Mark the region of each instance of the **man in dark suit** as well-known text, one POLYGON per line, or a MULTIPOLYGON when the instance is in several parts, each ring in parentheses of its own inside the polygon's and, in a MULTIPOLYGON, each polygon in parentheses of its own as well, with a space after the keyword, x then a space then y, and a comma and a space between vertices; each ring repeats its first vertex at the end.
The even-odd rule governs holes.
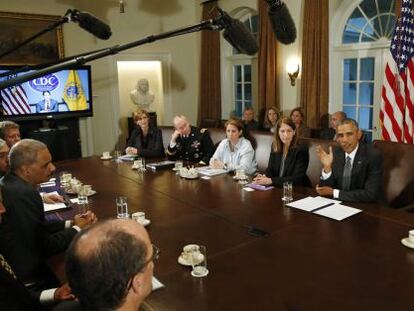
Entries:
POLYGON ((51 98, 51 95, 49 91, 43 91, 42 96, 43 94, 44 99, 40 101, 36 104, 36 112, 39 113, 57 112, 58 110, 58 102, 55 100, 51 98))
POLYGON ((60 285, 56 278, 48 266, 46 261, 49 256, 59 253, 65 250, 76 233, 88 225, 96 221, 96 216, 92 213, 81 215, 76 215, 73 221, 60 221, 46 222, 44 212, 42 198, 37 190, 38 184, 47 181, 55 169, 51 161, 51 156, 45 144, 35 140, 25 139, 13 146, 10 152, 10 172, 1 180, 3 200, 6 211, 0 229, 0 250, 12 267, 18 278, 30 289, 39 291, 60 285))
POLYGON ((254 119, 254 109, 251 107, 246 107, 243 112, 243 118, 242 118, 245 131, 249 132, 251 131, 255 131, 259 130, 259 122, 254 119))
POLYGON ((343 120, 347 118, 347 116, 345 112, 341 111, 337 111, 330 116, 329 123, 329 128, 327 129, 323 129, 320 134, 320 138, 322 139, 331 140, 336 140, 336 131, 338 124, 340 124, 343 120))
POLYGON ((166 152, 169 159, 174 160, 178 160, 178 159, 194 163, 199 163, 205 165, 209 163, 210 159, 214 152, 214 145, 208 132, 207 129, 201 129, 191 126, 186 117, 181 115, 174 118, 174 124, 175 130, 173 134, 169 145, 166 152))
POLYGON ((327 154, 320 145, 316 149, 317 154, 323 166, 322 174, 320 182, 316 187, 316 191, 323 196, 329 196, 343 201, 360 202, 372 202, 380 200, 382 176, 382 160, 379 152, 371 146, 359 142, 362 134, 356 121, 352 119, 345 119, 337 126, 336 139, 341 147, 333 151, 331 146, 327 154))
MULTIPOLYGON (((55 288, 40 292, 29 292, 17 278, 13 270, 0 252, 0 310, 18 311, 21 310, 40 310, 41 306, 39 302, 45 305, 50 305, 54 302, 70 299, 74 299, 74 297, 71 293, 69 286, 67 284, 59 288, 55 288)), ((0 224, 2 220, 2 215, 6 211, 0 197, 0 224)))

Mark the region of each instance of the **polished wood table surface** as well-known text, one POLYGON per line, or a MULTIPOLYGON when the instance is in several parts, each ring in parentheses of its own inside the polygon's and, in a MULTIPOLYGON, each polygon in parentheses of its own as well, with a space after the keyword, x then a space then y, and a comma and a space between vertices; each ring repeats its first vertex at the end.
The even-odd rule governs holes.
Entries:
MULTIPOLYGON (((84 183, 92 185, 97 194, 89 198, 89 206, 100 219, 116 217, 115 196, 127 195, 130 213, 143 210, 152 223, 147 227, 152 240, 161 250, 161 257, 155 264, 154 274, 166 287, 152 293, 146 300, 147 305, 157 310, 414 310, 414 251, 403 246, 400 242, 414 226, 414 214, 367 204, 346 204, 362 209, 363 212, 340 222, 284 206, 281 199, 281 189, 247 192, 229 175, 214 176, 209 180, 189 180, 181 178, 170 170, 138 172, 131 169, 131 164, 103 161, 95 157, 56 163, 59 171, 69 171, 84 183), (191 268, 180 265, 177 261, 183 246, 191 243, 206 244, 209 276, 198 279, 190 275, 191 268), (261 229, 269 234, 261 237, 248 234, 251 227, 261 229)), ((294 187, 294 199, 316 194, 313 189, 294 187)), ((60 214, 69 218, 76 210, 76 206, 71 210, 60 214)))

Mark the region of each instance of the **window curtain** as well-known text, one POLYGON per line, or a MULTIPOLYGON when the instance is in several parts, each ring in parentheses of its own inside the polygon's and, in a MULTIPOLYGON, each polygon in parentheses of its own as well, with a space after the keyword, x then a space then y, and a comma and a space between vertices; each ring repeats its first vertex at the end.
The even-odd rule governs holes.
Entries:
MULTIPOLYGON (((200 125, 204 119, 212 119, 221 120, 221 78, 220 67, 220 32, 218 31, 203 30, 201 34, 201 58, 200 81, 198 116, 198 124, 200 125)), ((212 9, 213 8, 218 5, 216 0, 202 2, 202 19, 205 20, 213 17, 209 14, 212 9)))
POLYGON ((304 0, 304 7, 303 33, 302 62, 302 74, 300 103, 304 110, 307 125, 312 128, 321 128, 321 117, 328 113, 329 71, 329 5, 328 0, 304 0))
POLYGON ((279 98, 279 94, 277 74, 277 44, 268 15, 268 4, 263 0, 258 0, 259 16, 259 36, 258 81, 259 88, 258 93, 258 97, 257 110, 260 116, 263 116, 267 107, 275 106, 280 110, 279 98))

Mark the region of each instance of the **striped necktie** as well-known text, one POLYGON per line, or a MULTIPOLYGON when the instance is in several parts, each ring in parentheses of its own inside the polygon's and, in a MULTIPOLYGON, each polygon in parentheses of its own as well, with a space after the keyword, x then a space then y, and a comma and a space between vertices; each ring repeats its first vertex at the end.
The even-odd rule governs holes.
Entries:
POLYGON ((351 180, 352 165, 351 164, 351 157, 347 156, 346 159, 345 166, 344 164, 343 179, 343 190, 350 190, 351 180))
POLYGON ((0 254, 0 266, 4 268, 4 270, 8 272, 14 279, 16 279, 16 275, 14 273, 12 269, 3 256, 3 255, 0 254))

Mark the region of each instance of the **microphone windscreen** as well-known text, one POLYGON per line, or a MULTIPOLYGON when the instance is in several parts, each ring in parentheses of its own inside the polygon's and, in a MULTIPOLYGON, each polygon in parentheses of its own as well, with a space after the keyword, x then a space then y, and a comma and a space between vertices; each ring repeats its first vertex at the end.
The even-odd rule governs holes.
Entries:
POLYGON ((278 41, 284 44, 290 44, 294 42, 297 34, 295 24, 292 18, 286 5, 283 2, 282 4, 269 7, 269 13, 268 11, 269 16, 272 26, 273 30, 278 41))
POLYGON ((77 16, 77 20, 79 24, 80 27, 89 32, 95 36, 101 39, 106 40, 112 35, 110 27, 105 23, 100 20, 96 17, 89 13, 85 12, 79 12, 77 16))
POLYGON ((231 22, 226 25, 223 32, 223 36, 238 52, 249 55, 253 55, 257 53, 258 49, 258 45, 255 38, 252 34, 243 23, 236 19, 231 18, 231 22))

